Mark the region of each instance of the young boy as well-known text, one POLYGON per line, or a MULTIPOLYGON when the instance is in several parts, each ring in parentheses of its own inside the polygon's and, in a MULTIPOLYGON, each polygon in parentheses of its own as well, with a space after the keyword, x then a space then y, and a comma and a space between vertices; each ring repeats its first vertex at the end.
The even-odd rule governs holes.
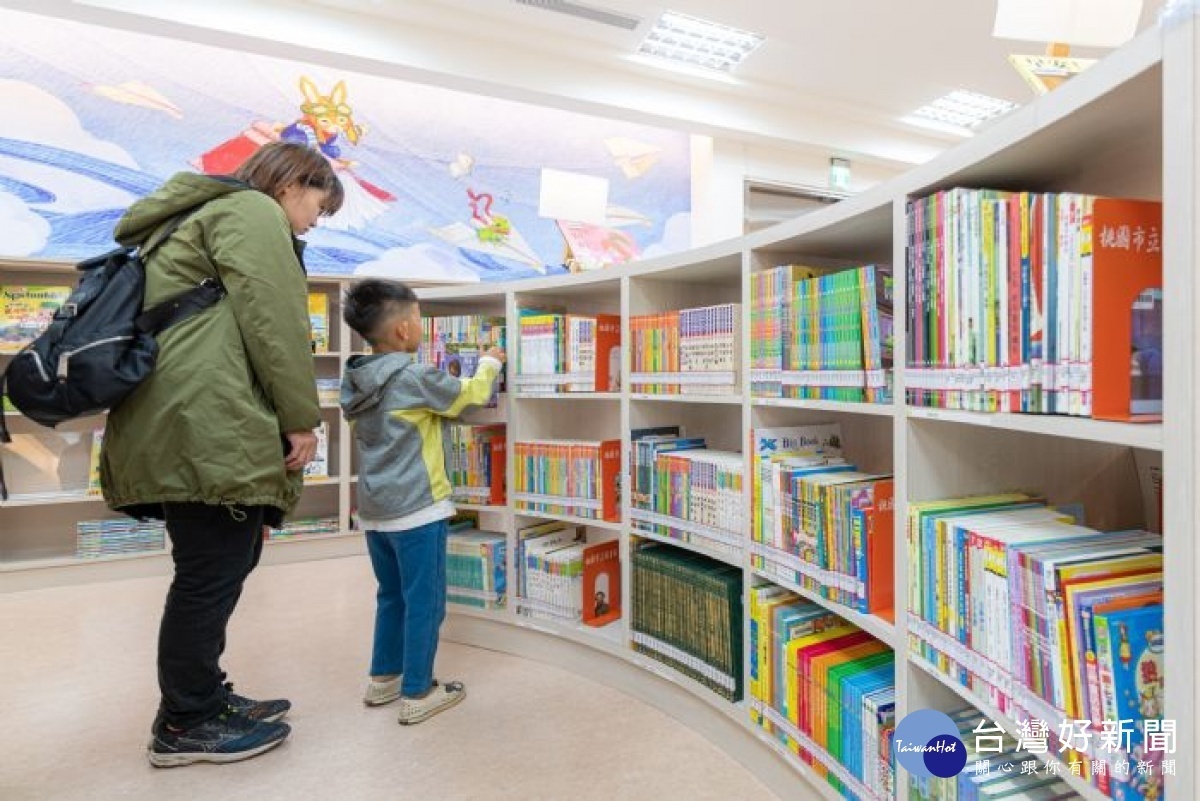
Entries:
POLYGON ((351 426, 359 464, 358 511, 378 585, 371 676, 363 702, 372 707, 401 699, 400 724, 416 724, 460 702, 466 692, 462 682, 439 683, 432 676, 440 628, 445 615, 447 519, 455 513, 446 471, 442 435, 443 418, 457 416, 469 405, 486 404, 506 354, 493 346, 480 359, 474 377, 464 380, 413 360, 423 335, 417 296, 407 287, 393 281, 365 280, 346 293, 343 315, 347 324, 371 344, 374 354, 350 359, 341 386, 341 407, 351 426))

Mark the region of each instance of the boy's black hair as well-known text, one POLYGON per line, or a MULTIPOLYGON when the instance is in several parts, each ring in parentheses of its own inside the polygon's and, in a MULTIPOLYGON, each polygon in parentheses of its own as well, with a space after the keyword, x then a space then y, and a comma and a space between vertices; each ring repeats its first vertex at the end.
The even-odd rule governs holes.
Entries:
POLYGON ((418 297, 409 287, 399 282, 377 279, 368 279, 351 286, 346 292, 343 305, 343 318, 349 327, 372 344, 376 344, 375 337, 384 324, 395 315, 410 313, 412 307, 418 303, 418 297))

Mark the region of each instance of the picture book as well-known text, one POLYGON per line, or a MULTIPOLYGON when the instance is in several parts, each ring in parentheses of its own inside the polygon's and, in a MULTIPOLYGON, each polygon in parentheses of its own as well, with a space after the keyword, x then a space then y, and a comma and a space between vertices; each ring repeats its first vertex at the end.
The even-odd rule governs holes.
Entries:
POLYGON ((310 324, 312 352, 316 354, 328 354, 330 350, 330 339, 331 331, 329 313, 329 296, 322 292, 310 292, 308 296, 308 311, 310 324))
POLYGON ((0 354, 16 354, 39 336, 50 323, 55 313, 71 294, 71 287, 46 285, 0 285, 0 354))
POLYGON ((621 568, 618 541, 614 540, 585 547, 583 553, 582 618, 585 625, 601 627, 621 618, 621 568))

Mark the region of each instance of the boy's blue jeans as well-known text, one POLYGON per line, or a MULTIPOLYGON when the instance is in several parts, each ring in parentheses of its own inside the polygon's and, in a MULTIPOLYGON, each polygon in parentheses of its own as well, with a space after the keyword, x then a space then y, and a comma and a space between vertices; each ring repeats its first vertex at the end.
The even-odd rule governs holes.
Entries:
POLYGON ((431 687, 440 626, 445 616, 446 600, 446 558, 448 523, 444 520, 400 532, 366 532, 369 553, 378 583, 377 602, 373 652, 370 674, 376 676, 403 674, 401 694, 410 697, 424 695, 431 687))

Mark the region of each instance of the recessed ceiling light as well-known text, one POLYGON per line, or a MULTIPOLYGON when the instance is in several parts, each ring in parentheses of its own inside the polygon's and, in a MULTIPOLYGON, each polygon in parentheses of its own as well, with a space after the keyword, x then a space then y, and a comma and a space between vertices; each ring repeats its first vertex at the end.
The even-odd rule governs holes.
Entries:
POLYGON ((920 108, 901 119, 902 122, 966 136, 973 136, 973 130, 986 121, 1003 115, 1017 108, 1017 104, 1004 100, 969 91, 957 90, 920 108))
POLYGON ((765 41, 765 36, 673 12, 668 11, 663 13, 638 47, 638 53, 646 56, 722 72, 729 73, 765 41))

